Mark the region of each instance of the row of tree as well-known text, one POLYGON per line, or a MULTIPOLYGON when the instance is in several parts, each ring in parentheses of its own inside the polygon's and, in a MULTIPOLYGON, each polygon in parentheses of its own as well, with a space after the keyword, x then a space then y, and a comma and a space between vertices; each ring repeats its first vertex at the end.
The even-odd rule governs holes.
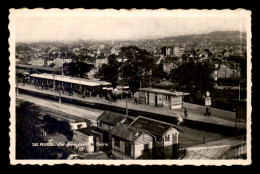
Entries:
POLYGON ((157 65, 154 63, 154 59, 152 54, 143 49, 141 49, 135 46, 130 46, 128 47, 122 47, 119 56, 114 55, 108 56, 108 64, 103 64, 96 75, 96 77, 100 77, 100 78, 105 80, 111 82, 114 87, 118 85, 118 84, 123 85, 129 85, 132 91, 136 92, 139 87, 141 82, 142 86, 151 81, 157 81, 160 79, 164 78, 166 74, 163 71, 162 65, 157 65))
POLYGON ((156 64, 154 60, 153 55, 146 51, 135 46, 130 46, 128 47, 122 47, 119 56, 112 55, 108 57, 108 64, 103 64, 99 70, 96 76, 104 80, 111 82, 115 86, 119 84, 124 85, 129 85, 132 91, 135 92, 140 87, 147 87, 164 79, 168 80, 181 86, 186 86, 186 90, 190 90, 195 88, 201 90, 205 90, 209 89, 213 87, 213 80, 211 76, 213 70, 208 63, 195 63, 191 62, 182 64, 177 69, 173 69, 168 75, 163 70, 163 63, 156 64), (120 61, 118 60, 120 57, 120 61))

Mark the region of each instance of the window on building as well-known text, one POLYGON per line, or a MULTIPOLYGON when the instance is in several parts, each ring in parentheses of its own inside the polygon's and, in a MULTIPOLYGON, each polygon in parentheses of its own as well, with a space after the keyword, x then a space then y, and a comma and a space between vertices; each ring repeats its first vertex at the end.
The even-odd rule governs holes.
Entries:
POLYGON ((102 127, 102 122, 100 121, 98 125, 100 127, 102 127))
POLYGON ((170 140, 170 135, 167 135, 165 138, 165 142, 169 142, 170 140))
POLYGON ((218 68, 218 64, 215 64, 215 68, 218 68))
POLYGON ((223 71, 223 76, 226 76, 226 71, 223 71))
POLYGON ((120 147, 120 139, 116 137, 114 139, 114 143, 115 147, 121 148, 120 147))
POLYGON ((131 156, 131 142, 125 142, 125 153, 126 155, 131 156))
POLYGON ((164 100, 169 100, 169 95, 163 95, 164 100))
POLYGON ((215 73, 216 76, 218 74, 216 70, 215 73))
POLYGON ((149 149, 149 145, 148 144, 144 144, 144 151, 145 151, 149 149))

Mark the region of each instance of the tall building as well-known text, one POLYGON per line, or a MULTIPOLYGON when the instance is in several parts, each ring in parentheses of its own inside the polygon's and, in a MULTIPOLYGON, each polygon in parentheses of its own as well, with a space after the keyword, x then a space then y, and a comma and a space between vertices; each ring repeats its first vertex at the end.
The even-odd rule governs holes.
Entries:
POLYGON ((173 56, 180 57, 180 47, 178 46, 174 46, 173 49, 173 56))
POLYGON ((171 47, 166 47, 166 55, 168 56, 172 56, 173 54, 173 48, 171 47))

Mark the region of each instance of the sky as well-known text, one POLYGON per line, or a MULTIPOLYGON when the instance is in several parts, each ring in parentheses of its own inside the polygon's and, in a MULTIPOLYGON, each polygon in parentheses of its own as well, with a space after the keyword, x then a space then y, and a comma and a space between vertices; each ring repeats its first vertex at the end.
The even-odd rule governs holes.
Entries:
POLYGON ((217 31, 246 31, 246 23, 245 18, 227 17, 220 17, 216 18, 210 17, 209 18, 193 17, 186 18, 182 17, 176 18, 178 17, 21 17, 16 18, 15 30, 16 32, 16 41, 21 42, 53 41, 65 41, 88 40, 118 40, 141 39, 150 39, 167 37, 190 34, 202 34, 217 31))

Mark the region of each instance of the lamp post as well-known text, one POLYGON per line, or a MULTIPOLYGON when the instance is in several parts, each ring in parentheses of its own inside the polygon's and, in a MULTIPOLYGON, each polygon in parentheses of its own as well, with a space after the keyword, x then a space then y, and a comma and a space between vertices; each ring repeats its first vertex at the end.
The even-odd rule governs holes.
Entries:
POLYGON ((126 94, 126 117, 128 117, 128 100, 127 102, 128 99, 126 94))

